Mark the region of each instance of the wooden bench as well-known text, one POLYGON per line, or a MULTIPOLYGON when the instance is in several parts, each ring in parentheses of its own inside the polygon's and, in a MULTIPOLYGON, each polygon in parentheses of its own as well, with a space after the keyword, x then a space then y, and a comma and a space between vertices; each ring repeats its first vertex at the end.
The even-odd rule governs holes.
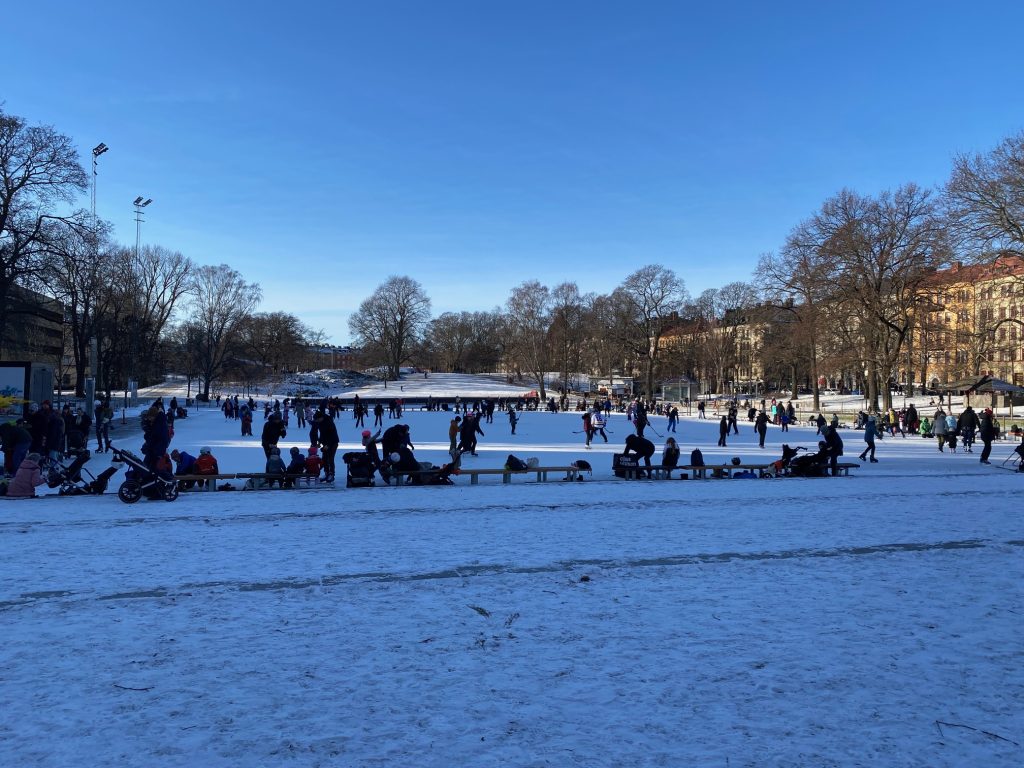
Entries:
POLYGON ((707 479, 709 470, 712 477, 718 477, 731 478, 734 471, 751 471, 756 473, 758 477, 764 477, 773 464, 710 464, 701 466, 687 465, 676 467, 676 469, 693 473, 694 479, 707 479))
POLYGON ((333 483, 326 483, 320 480, 319 476, 315 477, 308 475, 287 475, 260 473, 236 473, 235 478, 242 480, 253 480, 255 488, 243 488, 243 490, 270 490, 275 488, 286 490, 299 487, 301 483, 306 487, 333 487, 333 483), (291 481, 291 486, 283 484, 291 481), (262 486, 256 484, 262 482, 262 486), (271 481, 275 485, 270 485, 271 481))
MULTIPOLYGON (((519 475, 535 473, 537 482, 548 482, 548 473, 566 473, 566 479, 575 481, 581 471, 577 467, 567 466, 541 467, 537 466, 521 470, 510 470, 502 468, 484 468, 476 469, 462 468, 451 472, 451 477, 460 476, 470 476, 470 485, 478 485, 480 475, 502 475, 502 484, 510 484, 512 475, 519 475)), ((403 485, 402 478, 416 476, 435 476, 439 470, 401 471, 393 471, 389 474, 398 481, 395 485, 403 485)))
POLYGON ((236 479, 236 475, 233 472, 228 474, 202 475, 195 474, 181 475, 175 475, 174 479, 179 482, 179 490, 189 490, 181 487, 181 483, 195 483, 197 487, 196 490, 200 490, 217 491, 217 480, 229 480, 236 479))
MULTIPOLYGON (((262 480, 266 482, 272 479, 276 482, 283 476, 263 473, 222 473, 214 475, 175 475, 174 479, 180 484, 184 482, 194 482, 198 486, 197 490, 217 491, 217 480, 262 480)), ((297 487, 301 484, 311 487, 318 487, 322 485, 326 487, 333 487, 328 483, 322 483, 319 479, 304 475, 284 475, 284 480, 293 480, 293 487, 297 487)), ((268 485, 263 489, 270 489, 268 485)))

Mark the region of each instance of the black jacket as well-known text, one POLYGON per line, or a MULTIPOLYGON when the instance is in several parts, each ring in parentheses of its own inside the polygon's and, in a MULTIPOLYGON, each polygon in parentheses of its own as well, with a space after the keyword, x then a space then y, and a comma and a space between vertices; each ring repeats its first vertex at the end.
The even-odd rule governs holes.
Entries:
POLYGON ((263 445, 276 445, 280 438, 284 437, 286 433, 284 428, 283 421, 276 418, 270 418, 264 425, 261 435, 261 441, 263 445))
POLYGON ((327 446, 337 446, 340 441, 336 426, 333 419, 326 415, 318 420, 314 419, 313 426, 310 433, 312 442, 327 446))

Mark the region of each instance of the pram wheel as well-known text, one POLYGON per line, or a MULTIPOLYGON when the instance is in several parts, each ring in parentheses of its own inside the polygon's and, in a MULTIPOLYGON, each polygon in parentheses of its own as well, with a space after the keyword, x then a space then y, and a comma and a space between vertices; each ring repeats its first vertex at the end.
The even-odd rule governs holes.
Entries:
POLYGON ((179 490, 176 483, 171 483, 164 488, 163 497, 166 501, 170 502, 176 500, 179 494, 179 490))
POLYGON ((117 493, 120 500, 128 505, 136 502, 142 497, 142 487, 140 483, 134 480, 126 480, 120 486, 117 493))

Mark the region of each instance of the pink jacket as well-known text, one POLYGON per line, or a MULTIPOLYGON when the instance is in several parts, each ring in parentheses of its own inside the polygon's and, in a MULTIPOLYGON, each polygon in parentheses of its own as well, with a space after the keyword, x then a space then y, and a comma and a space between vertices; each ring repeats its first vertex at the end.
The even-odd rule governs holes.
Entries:
POLYGON ((20 465, 13 480, 8 485, 7 498, 25 498, 35 496, 35 488, 45 482, 41 474, 39 465, 35 462, 25 458, 20 465))

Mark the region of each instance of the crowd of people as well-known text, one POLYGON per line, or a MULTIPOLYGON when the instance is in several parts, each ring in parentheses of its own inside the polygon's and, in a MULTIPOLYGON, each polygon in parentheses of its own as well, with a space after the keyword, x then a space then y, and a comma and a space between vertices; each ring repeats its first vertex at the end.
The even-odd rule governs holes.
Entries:
MULTIPOLYGON (((216 399, 225 420, 238 420, 242 437, 253 436, 253 415, 262 412, 264 419, 259 435, 265 457, 264 472, 273 484, 288 488, 301 481, 334 482, 340 437, 336 421, 347 408, 338 397, 313 401, 295 397, 258 402, 237 396, 216 399), (293 418, 296 429, 308 430, 309 446, 304 450, 292 446, 286 463, 278 444, 286 437, 293 418)), ((0 425, 5 478, 19 480, 9 483, 8 495, 32 495, 47 461, 56 461, 68 454, 88 449, 90 430, 94 427, 98 453, 111 450, 109 432, 113 413, 108 400, 96 400, 91 416, 81 408, 67 405, 57 414, 48 400, 31 407, 27 418, 0 425)), ((876 414, 859 411, 852 426, 863 431, 864 448, 857 458, 877 464, 877 442, 887 437, 918 435, 935 439, 939 452, 973 452, 977 442, 981 441, 980 463, 989 464, 993 441, 999 437, 999 427, 990 407, 977 414, 969 404, 959 414, 947 413, 941 404, 923 419, 913 404, 898 410, 891 408, 876 414)), ((590 402, 580 398, 574 405, 581 415, 584 448, 589 448, 596 439, 609 443, 609 414, 624 411, 630 430, 621 453, 650 468, 657 448, 645 434, 648 430, 665 439, 660 466, 670 469, 679 466, 681 450, 675 436, 680 421, 678 404, 599 397, 590 402), (651 426, 650 412, 666 416, 665 437, 651 426)), ((182 476, 181 488, 205 485, 204 476, 220 474, 218 462, 207 445, 195 454, 177 448, 168 452, 174 436, 174 420, 188 416, 173 397, 166 408, 160 397, 143 414, 143 460, 148 470, 166 477, 182 476)), ((409 425, 399 423, 384 429, 384 418, 401 419, 405 405, 401 397, 369 404, 357 396, 351 406, 356 429, 364 427, 364 419, 373 412, 375 433, 363 428, 360 441, 370 467, 387 481, 393 473, 413 477, 423 466, 416 460, 409 425)), ((452 412, 448 426, 450 469, 458 470, 464 456, 477 456, 478 439, 485 436, 482 424, 493 424, 495 412, 505 412, 513 436, 523 411, 531 409, 531 397, 464 399, 457 396, 451 406, 428 398, 426 410, 452 412)), ((793 403, 774 399, 756 404, 734 400, 721 404, 718 447, 726 447, 729 436, 739 434, 739 414, 744 412, 763 450, 770 423, 786 433, 797 418, 793 403)), ((838 416, 820 413, 811 420, 821 438, 817 452, 799 458, 834 472, 844 449, 838 416)), ((572 404, 565 398, 548 400, 548 411, 564 410, 572 404)), ((690 456, 690 466, 701 466, 704 460, 698 447, 690 456)), ((705 401, 697 402, 697 419, 707 419, 705 401)))

